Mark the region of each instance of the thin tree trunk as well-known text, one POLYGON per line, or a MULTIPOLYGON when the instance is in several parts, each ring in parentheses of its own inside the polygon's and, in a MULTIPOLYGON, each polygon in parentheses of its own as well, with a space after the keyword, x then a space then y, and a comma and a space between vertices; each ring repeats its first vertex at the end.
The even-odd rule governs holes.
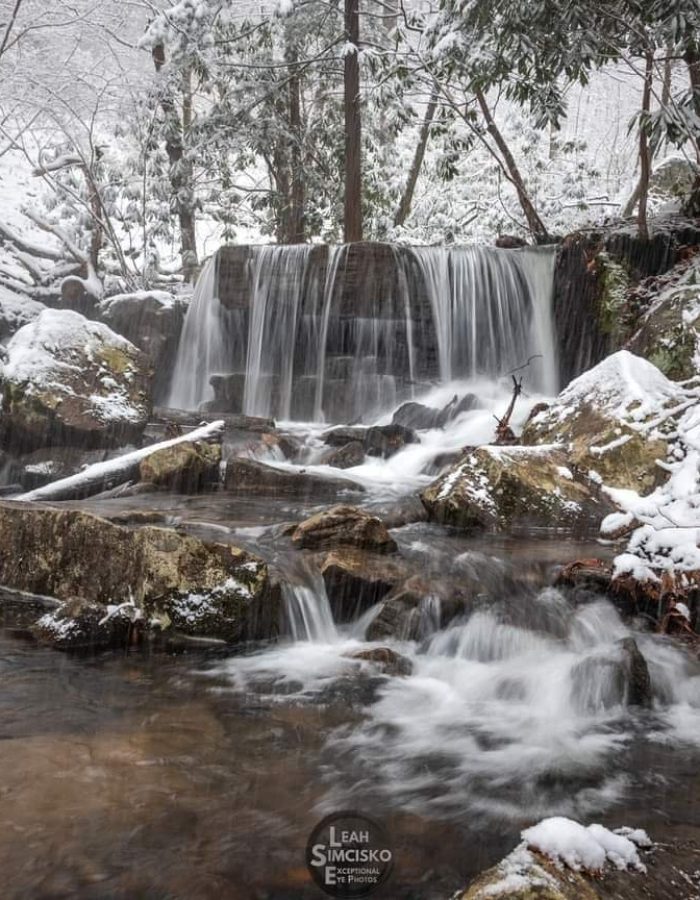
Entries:
POLYGON ((437 106, 438 94, 437 86, 433 88, 421 127, 419 137, 405 187, 394 220, 394 225, 398 227, 404 224, 410 212, 417 182, 424 159, 431 126, 437 106))
POLYGON ((646 54, 644 85, 642 101, 642 118, 640 122, 639 137, 640 172, 639 191, 638 228, 640 237, 644 240, 649 240, 649 234, 647 210, 649 185, 651 173, 651 153, 647 129, 652 93, 654 56, 653 51, 648 50, 646 54))
MULTIPOLYGON (((163 91, 160 100, 161 106, 166 117, 166 147, 170 168, 170 180, 174 204, 178 217, 180 236, 182 269, 185 280, 191 282, 195 279, 198 267, 198 261, 196 243, 196 223, 193 205, 192 165, 185 159, 184 142, 184 133, 191 124, 192 112, 192 100, 188 74, 183 82, 183 112, 181 120, 175 101, 168 91, 163 91)), ((165 50, 163 44, 158 44, 153 47, 152 54, 156 72, 160 72, 165 62, 165 50)))
POLYGON ((528 194, 524 181, 513 156, 495 121, 482 91, 478 89, 475 94, 478 103, 486 122, 488 132, 493 138, 500 152, 508 176, 516 191, 531 234, 536 242, 542 242, 547 240, 549 236, 546 228, 528 194))
POLYGON ((359 50, 359 0, 345 0, 345 32, 346 42, 354 47, 349 53, 347 47, 344 62, 345 158, 344 238, 345 242, 362 241, 362 225, 361 129, 359 50))
MULTIPOLYGON (((291 188, 288 243, 294 244, 305 243, 305 187, 302 154, 301 86, 299 77, 295 74, 289 78, 289 120, 292 139, 290 154, 291 180, 291 188)), ((291 57, 295 62, 295 53, 291 57)))

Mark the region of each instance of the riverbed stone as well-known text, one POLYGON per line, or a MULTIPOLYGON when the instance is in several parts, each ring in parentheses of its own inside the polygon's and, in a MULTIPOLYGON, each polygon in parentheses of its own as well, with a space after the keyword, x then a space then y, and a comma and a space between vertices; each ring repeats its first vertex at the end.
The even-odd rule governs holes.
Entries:
POLYGON ((85 512, 24 503, 2 502, 0 506, 0 585, 66 601, 81 601, 102 606, 132 604, 150 625, 165 629, 174 627, 190 635, 220 638, 232 642, 269 637, 277 633, 279 617, 279 592, 272 584, 265 563, 254 555, 231 545, 208 543, 166 528, 148 527, 132 530, 85 512))
POLYGON ((412 674, 413 666, 411 660, 388 647, 375 647, 354 651, 348 654, 349 658, 371 663, 379 668, 385 675, 404 677, 412 674))
POLYGON ((329 451, 324 454, 319 461, 322 464, 341 469, 351 468, 363 464, 365 457, 365 452, 363 443, 359 441, 351 441, 340 447, 329 451))
POLYGON ((504 447, 484 446, 470 451, 455 465, 423 491, 421 497, 431 520, 464 529, 482 529, 492 532, 518 532, 533 528, 564 528, 570 531, 583 533, 597 529, 602 519, 612 508, 610 502, 601 496, 595 496, 586 484, 575 479, 570 469, 566 454, 556 446, 533 447, 513 446, 504 447))
POLYGON ((292 535, 292 542, 300 548, 309 549, 330 549, 341 545, 352 546, 382 554, 397 552, 397 546, 381 519, 362 509, 346 505, 336 505, 314 515, 300 523, 292 535))
POLYGON ((225 488, 232 493, 243 495, 304 498, 333 498, 345 492, 363 492, 364 488, 355 482, 345 479, 333 477, 326 477, 300 469, 282 469, 242 457, 234 457, 227 460, 225 479, 225 488))
POLYGON ((156 450, 139 463, 139 481, 189 494, 201 490, 208 485, 215 485, 219 479, 219 468, 221 460, 221 444, 202 441, 184 442, 156 450))
POLYGON ((6 448, 23 452, 59 444, 86 448, 118 446, 138 441, 145 428, 150 412, 150 392, 151 375, 145 355, 126 339, 114 333, 106 325, 88 320, 77 312, 46 309, 33 321, 21 328, 7 345, 7 359, 0 369, 2 389, 2 416, 0 420, 0 439, 6 448))
POLYGON ((379 601, 406 578, 407 570, 404 562, 396 557, 372 553, 355 548, 343 547, 332 551, 321 561, 321 571, 329 600, 336 621, 349 621, 379 601))

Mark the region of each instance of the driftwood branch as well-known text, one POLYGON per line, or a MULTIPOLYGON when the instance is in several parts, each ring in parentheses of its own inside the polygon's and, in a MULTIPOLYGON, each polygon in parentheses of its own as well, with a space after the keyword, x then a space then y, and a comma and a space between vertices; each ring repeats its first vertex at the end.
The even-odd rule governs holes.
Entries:
POLYGON ((23 501, 56 501, 80 499, 98 494, 128 482, 138 480, 140 463, 154 452, 187 442, 200 441, 215 443, 222 441, 225 424, 222 419, 193 430, 184 435, 148 446, 108 461, 93 464, 75 475, 64 478, 14 498, 23 501))

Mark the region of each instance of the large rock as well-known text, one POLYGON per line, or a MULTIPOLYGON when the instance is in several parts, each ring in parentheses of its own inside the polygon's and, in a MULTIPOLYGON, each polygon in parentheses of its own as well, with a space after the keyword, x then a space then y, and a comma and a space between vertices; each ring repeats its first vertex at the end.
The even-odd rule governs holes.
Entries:
MULTIPOLYGON (((277 632, 279 617, 277 590, 272 586, 265 563, 255 556, 234 546, 205 542, 172 530, 153 527, 131 530, 82 511, 57 509, 21 503, 0 502, 0 585, 69 602, 82 601, 78 609, 100 605, 107 615, 109 606, 132 605, 149 624, 157 623, 162 628, 174 627, 190 635, 236 641, 269 637, 277 632)), ((56 616, 69 621, 71 607, 64 607, 56 616)))
POLYGON ((0 436, 6 448, 27 451, 57 444, 89 448, 115 446, 137 441, 145 428, 150 410, 150 373, 145 355, 128 341, 110 330, 106 325, 87 320, 77 312, 45 309, 36 319, 19 330, 7 345, 7 359, 0 372, 2 384, 2 416, 0 436))
POLYGON ((329 553, 322 563, 321 570, 330 604, 336 621, 349 621, 378 602, 406 578, 406 568, 402 561, 383 555, 374 554, 354 548, 339 548, 329 553))
POLYGON ((189 298, 160 290, 155 290, 116 295, 100 301, 96 315, 114 331, 123 336, 144 352, 154 373, 153 393, 156 399, 164 397, 168 387, 189 298))
POLYGON ((364 462, 365 454, 364 444, 359 441, 350 441, 341 447, 332 449, 325 453, 318 463, 341 469, 351 468, 360 465, 364 462))
POLYGON ((690 265, 682 263, 653 285, 657 295, 639 323, 638 329, 627 344, 628 350, 647 359, 669 378, 675 380, 685 380, 697 375, 700 370, 700 261, 690 265))
POLYGON ((381 426, 374 426, 368 429, 365 435, 364 444, 367 455, 389 458, 401 449, 407 444, 420 442, 412 430, 401 425, 395 424, 381 426))
POLYGON ((668 477, 656 464, 657 459, 665 460, 667 453, 667 443, 659 437, 649 437, 644 432, 644 425, 655 417, 661 409, 676 404, 680 396, 678 387, 649 362, 626 351, 618 351, 576 379, 561 393, 550 407, 533 418, 524 429, 521 440, 525 444, 545 444, 560 443, 566 446, 571 463, 597 481, 612 487, 632 489, 644 494, 668 477))
POLYGON ((515 532, 535 527, 560 528, 583 533, 598 528, 601 520, 612 509, 608 500, 594 496, 586 484, 576 480, 569 468, 566 454, 556 447, 484 446, 468 452, 463 459, 434 482, 420 496, 431 520, 465 529, 478 528, 493 532, 515 532))
POLYGON ((301 548, 310 549, 330 549, 341 545, 352 546, 380 553, 396 553, 397 546, 381 519, 353 506, 337 505, 314 515, 300 523, 292 535, 292 541, 301 548))
POLYGON ((156 450, 139 463, 139 480, 184 493, 199 491, 207 485, 216 484, 219 478, 219 468, 221 460, 221 444, 202 441, 191 442, 187 441, 156 450))
POLYGON ((16 333, 20 328, 36 319, 46 307, 41 303, 25 295, 18 294, 0 285, 0 343, 4 343, 16 333))
POLYGON ((228 460, 226 465, 225 484, 226 490, 237 494, 261 496, 305 498, 333 498, 343 492, 363 492, 362 486, 349 480, 331 477, 326 477, 301 470, 282 469, 245 458, 234 457, 228 460))

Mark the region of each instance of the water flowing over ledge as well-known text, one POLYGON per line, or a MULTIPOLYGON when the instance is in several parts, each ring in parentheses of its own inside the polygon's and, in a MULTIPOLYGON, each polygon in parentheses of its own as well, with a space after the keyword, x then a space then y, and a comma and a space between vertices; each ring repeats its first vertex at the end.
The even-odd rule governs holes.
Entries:
POLYGON ((321 245, 240 247, 223 247, 204 267, 182 332, 169 397, 170 406, 194 410, 207 401, 220 411, 306 421, 350 421, 379 413, 436 385, 460 378, 497 377, 526 363, 532 356, 531 386, 546 394, 557 392, 557 354, 551 313, 554 253, 550 248, 507 251, 478 247, 408 247, 379 244, 352 244, 331 248, 321 245))

